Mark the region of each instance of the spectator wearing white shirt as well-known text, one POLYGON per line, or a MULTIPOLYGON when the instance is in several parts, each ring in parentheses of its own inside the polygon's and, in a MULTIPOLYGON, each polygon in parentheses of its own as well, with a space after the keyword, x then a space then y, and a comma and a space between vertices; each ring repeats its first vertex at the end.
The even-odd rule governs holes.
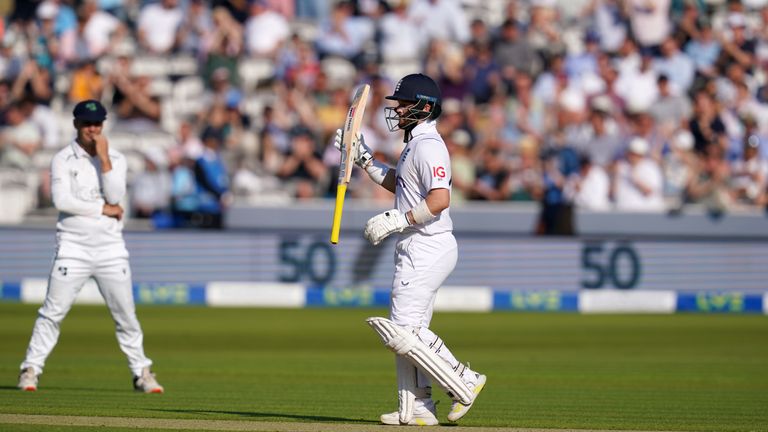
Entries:
POLYGON ((274 58, 275 54, 283 42, 287 40, 291 33, 288 23, 284 16, 270 9, 265 0, 252 0, 250 3, 250 15, 245 24, 245 43, 248 53, 253 56, 274 58))
POLYGON ((468 42, 470 38, 470 31, 469 20, 457 0, 413 0, 408 13, 411 19, 420 30, 419 46, 424 50, 432 39, 438 39, 461 44, 468 42))
POLYGON ((617 210, 633 212, 662 212, 665 208, 663 197, 663 176, 660 166, 652 159, 647 157, 650 147, 647 141, 643 138, 635 137, 630 142, 624 160, 618 162, 613 185, 614 198, 617 210))
POLYGON ((610 180, 605 170, 600 165, 593 165, 588 156, 581 156, 579 162, 579 173, 570 177, 566 187, 566 195, 570 195, 570 199, 579 210, 598 211, 607 211, 611 209, 611 205, 609 200, 610 180))
POLYGON ((766 202, 766 180, 768 177, 768 162, 760 157, 760 151, 761 141, 759 137, 755 135, 750 135, 744 139, 744 147, 742 159, 737 160, 732 163, 731 172, 731 185, 735 201, 745 204, 763 206, 766 202))
MULTIPOLYGON (((79 20, 82 24, 82 36, 83 40, 86 44, 88 51, 86 57, 92 58, 101 56, 110 50, 111 47, 122 38, 126 31, 125 26, 114 16, 98 9, 97 0, 86 0, 82 4, 78 12, 79 20)), ((84 53, 77 53, 82 56, 84 53)))
POLYGON ((672 27, 669 13, 671 0, 629 0, 626 4, 630 21, 632 33, 640 45, 644 47, 657 47, 669 36, 672 27))
POLYGON ((147 50, 151 53, 158 54, 170 53, 174 48, 176 43, 177 33, 183 18, 183 12, 178 6, 178 0, 163 0, 159 3, 149 4, 143 7, 139 14, 137 27, 139 43, 147 50))
POLYGON ((633 110, 646 110, 657 100, 658 94, 658 84, 657 86, 658 75, 652 67, 652 63, 653 59, 649 49, 644 49, 642 53, 640 65, 637 69, 624 68, 620 70, 615 86, 615 91, 624 101, 628 109, 633 110))
POLYGON ((420 52, 419 44, 413 43, 419 39, 419 28, 408 15, 408 0, 389 0, 392 10, 384 15, 380 21, 381 41, 381 54, 385 62, 418 60, 420 52))

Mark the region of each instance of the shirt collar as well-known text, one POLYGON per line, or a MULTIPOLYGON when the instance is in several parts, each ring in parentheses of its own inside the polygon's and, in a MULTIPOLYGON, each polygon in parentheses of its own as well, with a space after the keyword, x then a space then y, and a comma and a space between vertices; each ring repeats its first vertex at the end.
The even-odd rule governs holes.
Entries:
POLYGON ((82 158, 80 157, 89 158, 92 157, 78 144, 76 140, 73 140, 71 144, 72 149, 74 154, 76 158, 82 158))
POLYGON ((429 133, 436 132, 436 121, 430 120, 419 124, 412 129, 411 134, 412 139, 418 136, 429 133))

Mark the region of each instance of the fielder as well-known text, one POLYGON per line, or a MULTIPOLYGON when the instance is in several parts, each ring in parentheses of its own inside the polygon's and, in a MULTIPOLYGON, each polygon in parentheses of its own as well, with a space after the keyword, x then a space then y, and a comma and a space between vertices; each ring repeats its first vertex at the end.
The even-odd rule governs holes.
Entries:
POLYGON ((54 205, 59 211, 57 226, 57 247, 48 283, 47 294, 36 321, 19 377, 18 388, 24 391, 36 391, 46 360, 56 344, 60 333, 60 324, 67 314, 85 282, 90 278, 94 278, 115 322, 117 339, 121 349, 127 356, 135 390, 147 393, 161 393, 165 390, 156 380, 150 368, 152 361, 144 355, 143 334, 135 312, 128 254, 122 235, 123 223, 123 209, 118 205, 126 191, 127 160, 120 152, 109 148, 107 140, 101 133, 107 110, 96 100, 87 100, 77 104, 74 109, 74 126, 77 131, 77 138, 54 156, 51 167, 51 186, 54 205))
MULTIPOLYGON (((486 376, 472 370, 458 361, 438 336, 429 329, 436 293, 457 263, 457 244, 452 232, 453 227, 449 212, 451 189, 451 165, 446 145, 437 131, 435 121, 441 111, 441 95, 437 84, 423 73, 404 76, 397 84, 393 95, 385 97, 397 102, 397 106, 385 108, 385 116, 390 131, 403 130, 405 146, 395 169, 375 160, 362 135, 358 137, 360 143, 355 163, 366 171, 372 180, 395 194, 395 208, 371 218, 366 224, 364 235, 375 246, 392 233, 400 233, 395 250, 395 271, 392 288, 390 318, 369 318, 368 323, 379 335, 386 346, 396 354, 399 408, 397 412, 383 414, 380 422, 390 425, 438 425, 435 403, 431 397, 430 379, 438 383, 453 400, 448 420, 457 421, 466 414, 485 385, 486 376)), ((336 146, 340 146, 342 139, 340 129, 336 137, 336 146)))

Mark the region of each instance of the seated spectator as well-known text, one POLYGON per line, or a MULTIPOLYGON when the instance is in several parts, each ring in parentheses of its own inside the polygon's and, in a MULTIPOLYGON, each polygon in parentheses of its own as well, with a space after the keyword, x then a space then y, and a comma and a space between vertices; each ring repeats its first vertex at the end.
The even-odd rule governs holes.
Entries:
POLYGON ((658 78, 657 82, 659 99, 650 107, 651 115, 656 123, 662 130, 669 131, 675 130, 684 125, 687 125, 692 113, 692 109, 689 99, 684 94, 678 93, 673 93, 667 76, 662 74, 658 78))
POLYGON ((265 0, 250 0, 250 15, 245 24, 244 32, 245 34, 245 46, 250 56, 274 58, 282 43, 286 41, 291 34, 287 20, 281 15, 271 9, 265 0))
POLYGON ((98 0, 85 0, 78 10, 79 33, 78 40, 86 45, 83 47, 74 47, 77 51, 76 58, 97 58, 109 52, 111 48, 124 39, 128 31, 127 27, 114 16, 106 12, 99 10, 98 0))
POLYGON ((131 185, 131 207, 133 216, 140 218, 150 218, 168 210, 170 206, 171 190, 171 178, 167 169, 167 157, 161 148, 146 148, 143 153, 145 165, 144 170, 134 175, 131 185))
POLYGON ((408 0, 391 0, 389 3, 391 7, 391 11, 384 14, 380 22, 380 30, 381 34, 380 47, 382 57, 384 62, 410 61, 417 61, 421 52, 421 48, 418 42, 420 29, 408 14, 408 0))
POLYGON ((421 33, 417 42, 423 52, 432 40, 440 40, 458 44, 466 44, 470 39, 469 21, 464 11, 456 0, 413 0, 408 11, 410 20, 416 25, 421 33))
POLYGON ((530 45, 519 28, 519 24, 511 19, 508 19, 501 25, 499 37, 494 44, 494 59, 501 69, 505 81, 511 81, 514 77, 515 73, 522 72, 527 74, 532 77, 537 75, 541 69, 541 61, 540 57, 530 45))
POLYGON ((224 137, 221 131, 211 128, 207 128, 203 132, 201 138, 204 147, 202 153, 196 161, 194 170, 197 189, 198 206, 196 215, 199 219, 192 222, 196 227, 205 228, 223 228, 223 219, 225 208, 229 205, 231 198, 229 192, 229 178, 227 169, 221 157, 220 151, 223 145, 224 137))
POLYGON ((738 63, 746 70, 751 73, 755 65, 756 41, 752 36, 748 34, 746 28, 747 24, 744 15, 740 13, 731 13, 726 20, 731 34, 730 38, 721 37, 720 42, 722 48, 718 62, 721 67, 732 63, 738 63))
POLYGON ((766 190, 768 175, 768 161, 760 158, 760 150, 761 142, 760 138, 754 135, 750 135, 744 139, 744 147, 742 159, 734 161, 731 166, 731 186, 734 200, 739 203, 747 205, 764 206, 766 203, 766 190))
POLYGON ((81 101, 91 99, 96 100, 100 100, 106 83, 96 68, 96 63, 94 59, 87 59, 80 62, 76 67, 72 75, 70 88, 68 94, 69 103, 75 104, 81 101))
POLYGON ((475 181, 470 194, 471 199, 489 201, 499 201, 507 199, 508 193, 508 183, 509 171, 506 166, 506 162, 500 149, 491 147, 483 149, 481 165, 476 168, 475 181))
POLYGON ((613 186, 614 198, 617 210, 633 212, 661 212, 665 210, 665 204, 663 198, 663 177, 661 169, 657 162, 648 157, 650 149, 649 143, 643 138, 635 137, 629 143, 624 160, 618 161, 613 186))
POLYGON ((7 129, 5 129, 2 138, 5 143, 0 159, 0 166, 17 170, 24 176, 34 170, 34 163, 33 158, 35 154, 42 146, 42 135, 36 126, 32 123, 28 121, 7 129))
POLYGON ((474 185, 476 173, 474 160, 471 158, 469 146, 471 138, 468 132, 463 129, 456 129, 445 139, 446 145, 451 157, 451 165, 452 181, 451 200, 452 204, 465 202, 471 195, 472 189, 474 185))
POLYGON ((681 209, 685 195, 686 188, 696 170, 697 157, 693 151, 694 145, 694 139, 692 134, 686 129, 680 129, 672 136, 667 150, 663 156, 662 163, 664 178, 664 194, 666 201, 670 203, 671 208, 676 211, 681 209))
POLYGON ((606 172, 601 166, 592 164, 588 156, 584 155, 580 157, 579 166, 580 164, 579 173, 570 176, 565 187, 566 195, 574 204, 579 210, 598 211, 607 211, 611 209, 611 205, 609 200, 610 180, 606 172))
POLYGON ((508 187, 509 195, 508 199, 512 201, 537 201, 541 199, 543 185, 542 180, 543 175, 538 154, 539 154, 539 148, 538 143, 534 137, 525 136, 520 139, 518 144, 519 154, 513 158, 509 165, 510 174, 508 178, 508 187))
POLYGON ((685 52, 692 60, 697 73, 708 79, 712 79, 717 75, 716 64, 718 58, 720 54, 721 47, 712 30, 711 24, 705 21, 701 21, 698 28, 696 35, 685 47, 685 52))
POLYGON ((321 57, 328 56, 336 56, 344 58, 358 65, 363 65, 363 55, 365 44, 373 38, 373 26, 367 18, 353 16, 353 4, 349 1, 338 1, 335 6, 329 22, 324 27, 316 40, 318 52, 321 57))
POLYGON ((177 47, 179 52, 193 55, 202 60, 205 53, 206 45, 212 34, 214 27, 211 10, 205 0, 191 0, 181 21, 177 33, 177 47))
POLYGON ((668 37, 662 44, 660 50, 662 56, 653 60, 653 67, 659 76, 663 75, 667 76, 672 88, 672 93, 677 94, 683 94, 687 93, 693 83, 695 72, 695 66, 691 59, 684 53, 680 51, 676 40, 672 37, 668 37))
POLYGON ((720 216, 731 208, 732 203, 729 185, 730 168, 724 157, 724 152, 721 146, 715 143, 710 143, 704 147, 703 152, 699 154, 695 172, 686 188, 687 202, 700 203, 714 216, 720 216))
POLYGON ((147 76, 132 76, 128 70, 118 66, 113 68, 108 80, 114 87, 112 102, 116 115, 114 126, 117 129, 128 132, 139 133, 156 130, 160 128, 161 107, 159 98, 150 93, 151 78, 147 76))
POLYGON ((603 168, 608 168, 615 160, 620 153, 622 145, 623 138, 618 125, 614 118, 614 114, 616 110, 615 106, 607 95, 602 95, 591 99, 588 121, 586 125, 587 130, 584 136, 585 141, 579 144, 578 149, 589 158, 590 166, 599 166, 603 168))
POLYGON ((181 153, 178 161, 171 159, 171 210, 174 226, 179 227, 194 227, 202 218, 196 216, 199 206, 198 191, 198 187, 195 176, 195 169, 196 161, 202 152, 202 148, 197 151, 189 148, 181 153))
POLYGON ((723 151, 727 151, 726 127, 722 120, 718 111, 718 107, 713 97, 705 88, 695 93, 693 103, 693 116, 689 123, 689 129, 694 137, 694 149, 699 153, 704 153, 706 147, 711 143, 715 143, 720 146, 723 151))
POLYGON ((316 149, 314 138, 309 130, 300 127, 293 131, 291 141, 291 151, 286 156, 278 172, 278 176, 292 183, 295 190, 295 197, 299 199, 315 198, 327 185, 328 178, 326 165, 322 162, 322 157, 316 149))
POLYGON ((171 52, 175 47, 177 40, 177 33, 183 18, 183 12, 178 6, 178 0, 162 0, 158 3, 152 3, 144 5, 139 13, 137 27, 137 33, 139 45, 151 54, 166 54, 171 52))

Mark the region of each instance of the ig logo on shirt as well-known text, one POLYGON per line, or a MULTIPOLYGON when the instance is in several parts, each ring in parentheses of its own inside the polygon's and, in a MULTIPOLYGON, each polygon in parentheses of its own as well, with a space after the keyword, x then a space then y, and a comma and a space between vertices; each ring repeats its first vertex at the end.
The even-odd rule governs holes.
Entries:
POLYGON ((437 166, 439 167, 433 167, 432 169, 432 173, 433 177, 435 177, 439 179, 444 179, 446 176, 445 168, 441 166, 437 166))

